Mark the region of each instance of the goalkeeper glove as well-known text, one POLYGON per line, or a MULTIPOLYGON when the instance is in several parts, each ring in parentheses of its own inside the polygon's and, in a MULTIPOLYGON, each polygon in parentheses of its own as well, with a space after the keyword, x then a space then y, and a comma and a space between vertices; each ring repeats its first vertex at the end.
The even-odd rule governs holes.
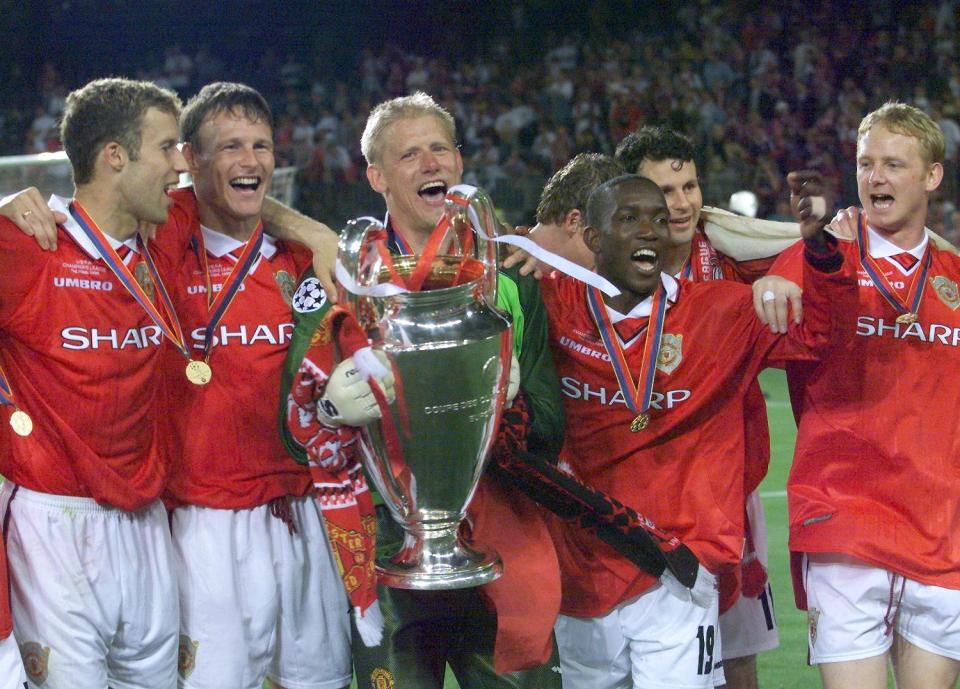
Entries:
MULTIPOLYGON (((334 428, 344 425, 351 426, 364 426, 381 417, 380 408, 368 382, 357 368, 352 356, 337 365, 332 372, 323 394, 317 403, 317 418, 323 425, 334 428)), ((382 390, 388 404, 394 401, 394 378, 385 355, 380 350, 374 350, 374 355, 384 367, 385 373, 373 377, 382 390)))

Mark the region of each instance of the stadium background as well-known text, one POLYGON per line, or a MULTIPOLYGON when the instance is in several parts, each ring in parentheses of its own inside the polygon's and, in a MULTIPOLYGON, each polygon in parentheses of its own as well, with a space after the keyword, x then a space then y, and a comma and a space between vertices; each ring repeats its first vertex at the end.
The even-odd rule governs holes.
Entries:
MULTIPOLYGON (((487 187, 508 222, 530 223, 544 181, 578 151, 611 151, 625 134, 643 123, 665 124, 686 132, 695 140, 706 204, 724 206, 732 192, 745 188, 757 193, 762 217, 781 218, 787 214, 783 175, 792 168, 817 167, 828 178, 840 206, 856 204, 853 158, 861 115, 892 97, 919 105, 938 120, 947 138, 946 180, 931 204, 928 226, 956 243, 960 234, 957 158, 960 141, 960 71, 957 0, 842 2, 815 1, 659 3, 627 0, 442 2, 304 1, 237 0, 229 4, 191 0, 64 0, 24 3, 0 0, 0 157, 0 177, 0 196, 29 184, 69 194, 71 183, 64 165, 43 166, 21 156, 59 150, 56 127, 65 94, 93 77, 119 75, 150 79, 175 89, 184 100, 212 80, 246 81, 266 94, 276 114, 277 166, 296 170, 286 197, 305 212, 337 228, 352 216, 382 212, 383 201, 367 187, 358 139, 372 104, 422 88, 437 98, 456 116, 467 181, 487 187)), ((817 686, 816 671, 805 667, 805 617, 793 607, 786 556, 785 484, 794 431, 781 374, 764 374, 774 446, 770 475, 763 487, 769 522, 772 571, 782 648, 760 656, 761 685, 768 688, 817 686)))

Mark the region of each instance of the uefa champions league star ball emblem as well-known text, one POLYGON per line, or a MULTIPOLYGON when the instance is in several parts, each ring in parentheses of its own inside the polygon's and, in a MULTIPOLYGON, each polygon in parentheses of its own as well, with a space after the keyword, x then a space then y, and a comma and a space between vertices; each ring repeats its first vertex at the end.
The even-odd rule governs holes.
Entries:
POLYGON ((292 300, 292 305, 295 311, 299 313, 310 313, 319 310, 324 304, 326 300, 326 296, 320 286, 320 281, 316 278, 307 278, 299 287, 294 294, 292 300))

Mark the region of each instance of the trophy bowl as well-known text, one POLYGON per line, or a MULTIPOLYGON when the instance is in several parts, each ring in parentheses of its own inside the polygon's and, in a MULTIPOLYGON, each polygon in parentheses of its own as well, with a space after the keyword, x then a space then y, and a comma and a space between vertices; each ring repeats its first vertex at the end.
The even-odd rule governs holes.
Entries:
MULTIPOLYGON (((362 429, 361 452, 366 473, 405 535, 399 552, 378 558, 376 565, 380 582, 392 587, 421 590, 466 588, 488 583, 502 574, 502 564, 496 553, 477 544, 466 545, 457 533, 484 469, 498 429, 508 380, 512 348, 512 331, 509 317, 495 308, 496 248, 480 239, 466 244, 481 256, 442 254, 434 256, 419 290, 372 296, 341 292, 340 302, 353 311, 376 347, 383 349, 394 372, 396 397, 389 407, 389 414, 362 429)), ((364 250, 371 229, 381 229, 374 220, 351 221, 341 236, 340 260, 357 284, 372 287, 410 276, 417 269, 418 256, 394 256, 389 270, 379 263, 378 253, 364 250)))

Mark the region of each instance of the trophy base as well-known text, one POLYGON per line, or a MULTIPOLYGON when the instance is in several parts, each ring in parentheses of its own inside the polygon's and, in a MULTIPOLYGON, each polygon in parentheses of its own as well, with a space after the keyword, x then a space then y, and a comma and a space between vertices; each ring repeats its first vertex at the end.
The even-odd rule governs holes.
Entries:
POLYGON ((475 587, 494 581, 503 574, 503 566, 499 556, 495 553, 467 546, 456 539, 439 547, 437 541, 428 541, 430 548, 405 547, 394 557, 377 559, 376 567, 379 582, 393 588, 412 590, 446 590, 475 587))

